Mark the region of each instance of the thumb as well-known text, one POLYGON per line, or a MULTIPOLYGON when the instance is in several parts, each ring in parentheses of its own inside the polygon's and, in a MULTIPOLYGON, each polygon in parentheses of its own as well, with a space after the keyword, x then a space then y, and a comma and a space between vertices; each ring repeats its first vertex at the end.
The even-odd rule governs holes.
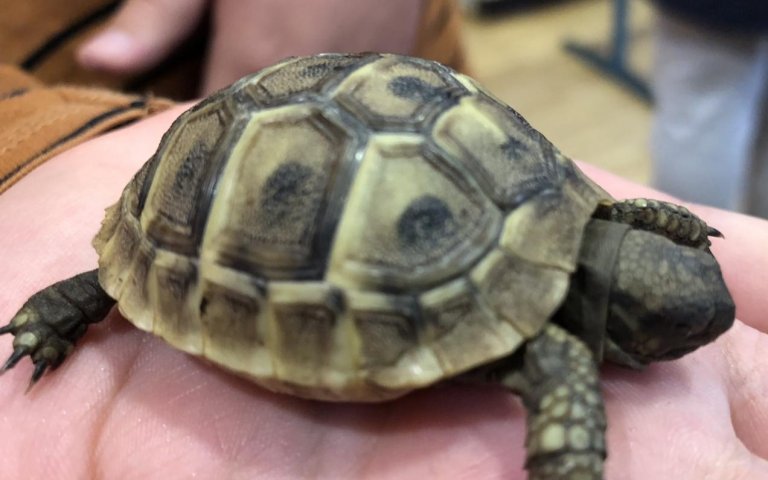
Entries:
POLYGON ((106 28, 83 45, 77 52, 77 60, 83 67, 117 73, 138 73, 153 67, 163 59, 180 43, 185 39, 198 24, 205 10, 207 0, 126 0, 109 22, 106 28))

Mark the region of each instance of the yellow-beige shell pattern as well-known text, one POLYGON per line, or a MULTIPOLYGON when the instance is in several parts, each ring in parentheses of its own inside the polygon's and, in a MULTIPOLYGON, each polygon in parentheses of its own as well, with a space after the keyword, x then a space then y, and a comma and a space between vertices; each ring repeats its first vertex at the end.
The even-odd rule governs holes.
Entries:
POLYGON ((99 254, 99 280, 127 319, 185 352, 198 355, 270 389, 325 400, 376 401, 392 398, 510 354, 541 329, 564 299, 575 264, 584 227, 599 200, 609 197, 516 112, 491 96, 469 78, 433 62, 401 56, 328 54, 287 60, 241 80, 183 114, 168 131, 155 154, 129 183, 117 204, 110 208, 94 244, 99 254))

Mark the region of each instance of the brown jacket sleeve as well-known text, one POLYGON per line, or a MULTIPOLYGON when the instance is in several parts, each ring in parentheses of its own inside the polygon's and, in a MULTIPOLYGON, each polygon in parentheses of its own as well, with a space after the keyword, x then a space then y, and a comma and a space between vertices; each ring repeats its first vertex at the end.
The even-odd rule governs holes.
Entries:
POLYGON ((131 122, 172 105, 169 101, 146 97, 122 94, 102 89, 64 86, 48 87, 13 66, 0 65, 0 146, 0 194, 42 162, 62 151, 117 126, 131 122))
POLYGON ((413 55, 440 62, 462 73, 467 73, 468 67, 462 40, 462 28, 463 16, 456 0, 429 0, 425 3, 418 34, 417 41, 413 55))

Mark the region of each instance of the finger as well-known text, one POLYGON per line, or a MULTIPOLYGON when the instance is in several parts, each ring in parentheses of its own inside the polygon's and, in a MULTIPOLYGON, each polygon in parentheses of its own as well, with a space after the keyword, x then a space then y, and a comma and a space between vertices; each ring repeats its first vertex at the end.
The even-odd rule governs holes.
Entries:
POLYGON ((730 407, 731 419, 735 433, 746 448, 759 457, 768 460, 768 366, 764 352, 768 351, 768 336, 737 321, 731 332, 723 337, 724 369, 730 407))
POLYGON ((702 214, 723 233, 726 239, 713 241, 712 251, 719 260, 727 284, 736 304, 736 318, 768 335, 768 317, 764 314, 768 305, 764 291, 768 281, 768 258, 765 254, 765 246, 768 242, 768 224, 765 220, 745 215, 727 212, 718 209, 702 207, 702 214))
POLYGON ((138 73, 154 66, 167 56, 169 52, 186 38, 199 22, 205 10, 207 0, 128 0, 121 7, 103 31, 80 48, 77 54, 78 61, 87 68, 107 71, 115 73, 138 73))
POLYGON ((672 362, 654 365, 641 372, 630 372, 607 369, 604 382, 608 417, 608 457, 606 478, 644 479, 649 478, 691 479, 714 478, 725 480, 768 478, 768 463, 751 452, 735 435, 729 414, 728 390, 719 373, 720 369, 721 349, 719 345, 710 345, 685 358, 672 362))
POLYGON ((385 8, 379 8, 379 0, 295 0, 267 1, 217 0, 212 7, 213 31, 202 91, 208 94, 233 82, 242 76, 267 66, 285 57, 307 55, 323 52, 364 51, 380 51, 404 54, 412 50, 415 42, 423 1, 405 0, 387 0, 385 8))

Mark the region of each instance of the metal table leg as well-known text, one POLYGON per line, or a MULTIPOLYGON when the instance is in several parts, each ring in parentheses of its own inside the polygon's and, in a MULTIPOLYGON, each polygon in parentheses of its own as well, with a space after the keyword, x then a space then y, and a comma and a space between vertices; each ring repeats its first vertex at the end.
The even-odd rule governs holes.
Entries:
POLYGON ((627 21, 629 10, 628 0, 613 0, 613 28, 610 49, 606 54, 593 47, 588 46, 575 41, 569 40, 565 42, 564 47, 568 52, 583 60, 620 83, 644 100, 652 102, 652 94, 645 80, 631 70, 627 62, 627 52, 629 40, 627 21))

